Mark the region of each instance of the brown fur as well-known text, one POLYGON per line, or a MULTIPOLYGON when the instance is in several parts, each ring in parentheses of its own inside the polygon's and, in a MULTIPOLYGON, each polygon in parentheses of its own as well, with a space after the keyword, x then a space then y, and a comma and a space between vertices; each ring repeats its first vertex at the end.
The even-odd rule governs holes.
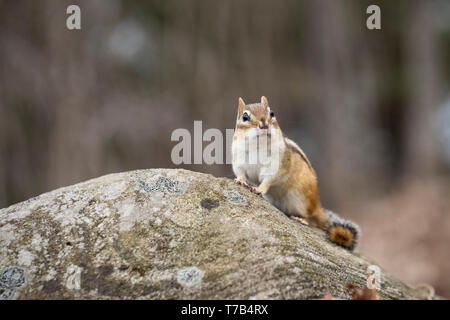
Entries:
POLYGON ((317 176, 309 161, 301 150, 302 149, 287 145, 290 152, 285 152, 283 157, 281 169, 289 177, 284 186, 285 191, 286 190, 296 189, 298 193, 303 195, 305 197, 306 213, 307 214, 306 218, 315 225, 323 229, 328 228, 328 217, 321 207, 319 196, 317 176))

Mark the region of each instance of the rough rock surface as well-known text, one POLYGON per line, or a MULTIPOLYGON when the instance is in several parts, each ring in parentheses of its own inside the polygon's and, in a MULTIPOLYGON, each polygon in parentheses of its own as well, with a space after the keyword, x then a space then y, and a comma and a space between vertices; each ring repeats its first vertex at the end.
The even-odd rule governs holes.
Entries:
MULTIPOLYGON (((184 170, 156 169, 112 174, 75 185, 56 190, 0 210, 0 299, 192 299, 320 299, 327 293, 345 299, 351 296, 345 285, 350 282, 362 288, 366 282, 366 267, 372 263, 357 254, 351 253, 328 242, 323 231, 299 223, 288 218, 262 198, 235 184, 232 180, 184 170)), ((422 298, 416 291, 382 271, 380 279, 380 297, 387 299, 407 299, 422 298)))

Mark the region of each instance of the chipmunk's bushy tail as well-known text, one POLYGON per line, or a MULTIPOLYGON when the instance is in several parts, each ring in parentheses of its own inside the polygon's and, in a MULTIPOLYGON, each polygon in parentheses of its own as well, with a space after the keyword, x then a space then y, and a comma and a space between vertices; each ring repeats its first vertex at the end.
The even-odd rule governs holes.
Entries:
POLYGON ((340 217, 335 213, 329 210, 324 210, 328 214, 329 220, 329 226, 327 230, 329 240, 336 244, 345 248, 352 251, 356 248, 358 239, 360 238, 361 232, 359 226, 355 223, 349 220, 346 220, 340 217))

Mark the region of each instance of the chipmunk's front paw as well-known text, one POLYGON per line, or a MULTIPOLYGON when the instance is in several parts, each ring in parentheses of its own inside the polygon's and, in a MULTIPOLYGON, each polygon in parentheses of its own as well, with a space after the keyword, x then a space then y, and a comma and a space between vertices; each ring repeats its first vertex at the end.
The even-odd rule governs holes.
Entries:
POLYGON ((257 195, 262 195, 262 194, 257 188, 251 187, 249 188, 251 192, 255 193, 257 195))
POLYGON ((249 185, 244 181, 240 180, 236 178, 235 177, 234 181, 236 184, 241 185, 246 188, 253 193, 258 194, 256 195, 261 195, 261 192, 260 192, 255 188, 249 185))
POLYGON ((257 195, 262 195, 262 194, 258 189, 247 184, 245 186, 248 190, 257 195))

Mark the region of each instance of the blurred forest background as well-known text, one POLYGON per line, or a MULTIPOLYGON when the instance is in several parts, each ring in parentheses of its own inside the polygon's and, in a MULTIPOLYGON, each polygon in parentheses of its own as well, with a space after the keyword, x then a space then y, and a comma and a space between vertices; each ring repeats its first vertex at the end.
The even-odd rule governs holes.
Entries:
MULTIPOLYGON (((434 286, 438 294, 450 296, 450 1, 430 0, 367 1, 359 0, 267 1, 200 1, 40 0, 0 0, 0 208, 48 191, 109 173, 142 168, 176 167, 171 161, 171 132, 177 128, 193 129, 193 120, 203 120, 203 128, 234 128, 238 96, 242 96, 247 103, 258 102, 261 95, 266 95, 284 132, 304 149, 318 172, 323 205, 358 222, 363 230, 360 251, 412 286, 423 281, 434 286), (69 31, 66 27, 66 7, 71 4, 80 5, 82 30, 69 31), (371 4, 380 5, 382 30, 368 30, 366 8, 371 4)), ((232 177, 231 165, 185 165, 187 169, 232 177)))

